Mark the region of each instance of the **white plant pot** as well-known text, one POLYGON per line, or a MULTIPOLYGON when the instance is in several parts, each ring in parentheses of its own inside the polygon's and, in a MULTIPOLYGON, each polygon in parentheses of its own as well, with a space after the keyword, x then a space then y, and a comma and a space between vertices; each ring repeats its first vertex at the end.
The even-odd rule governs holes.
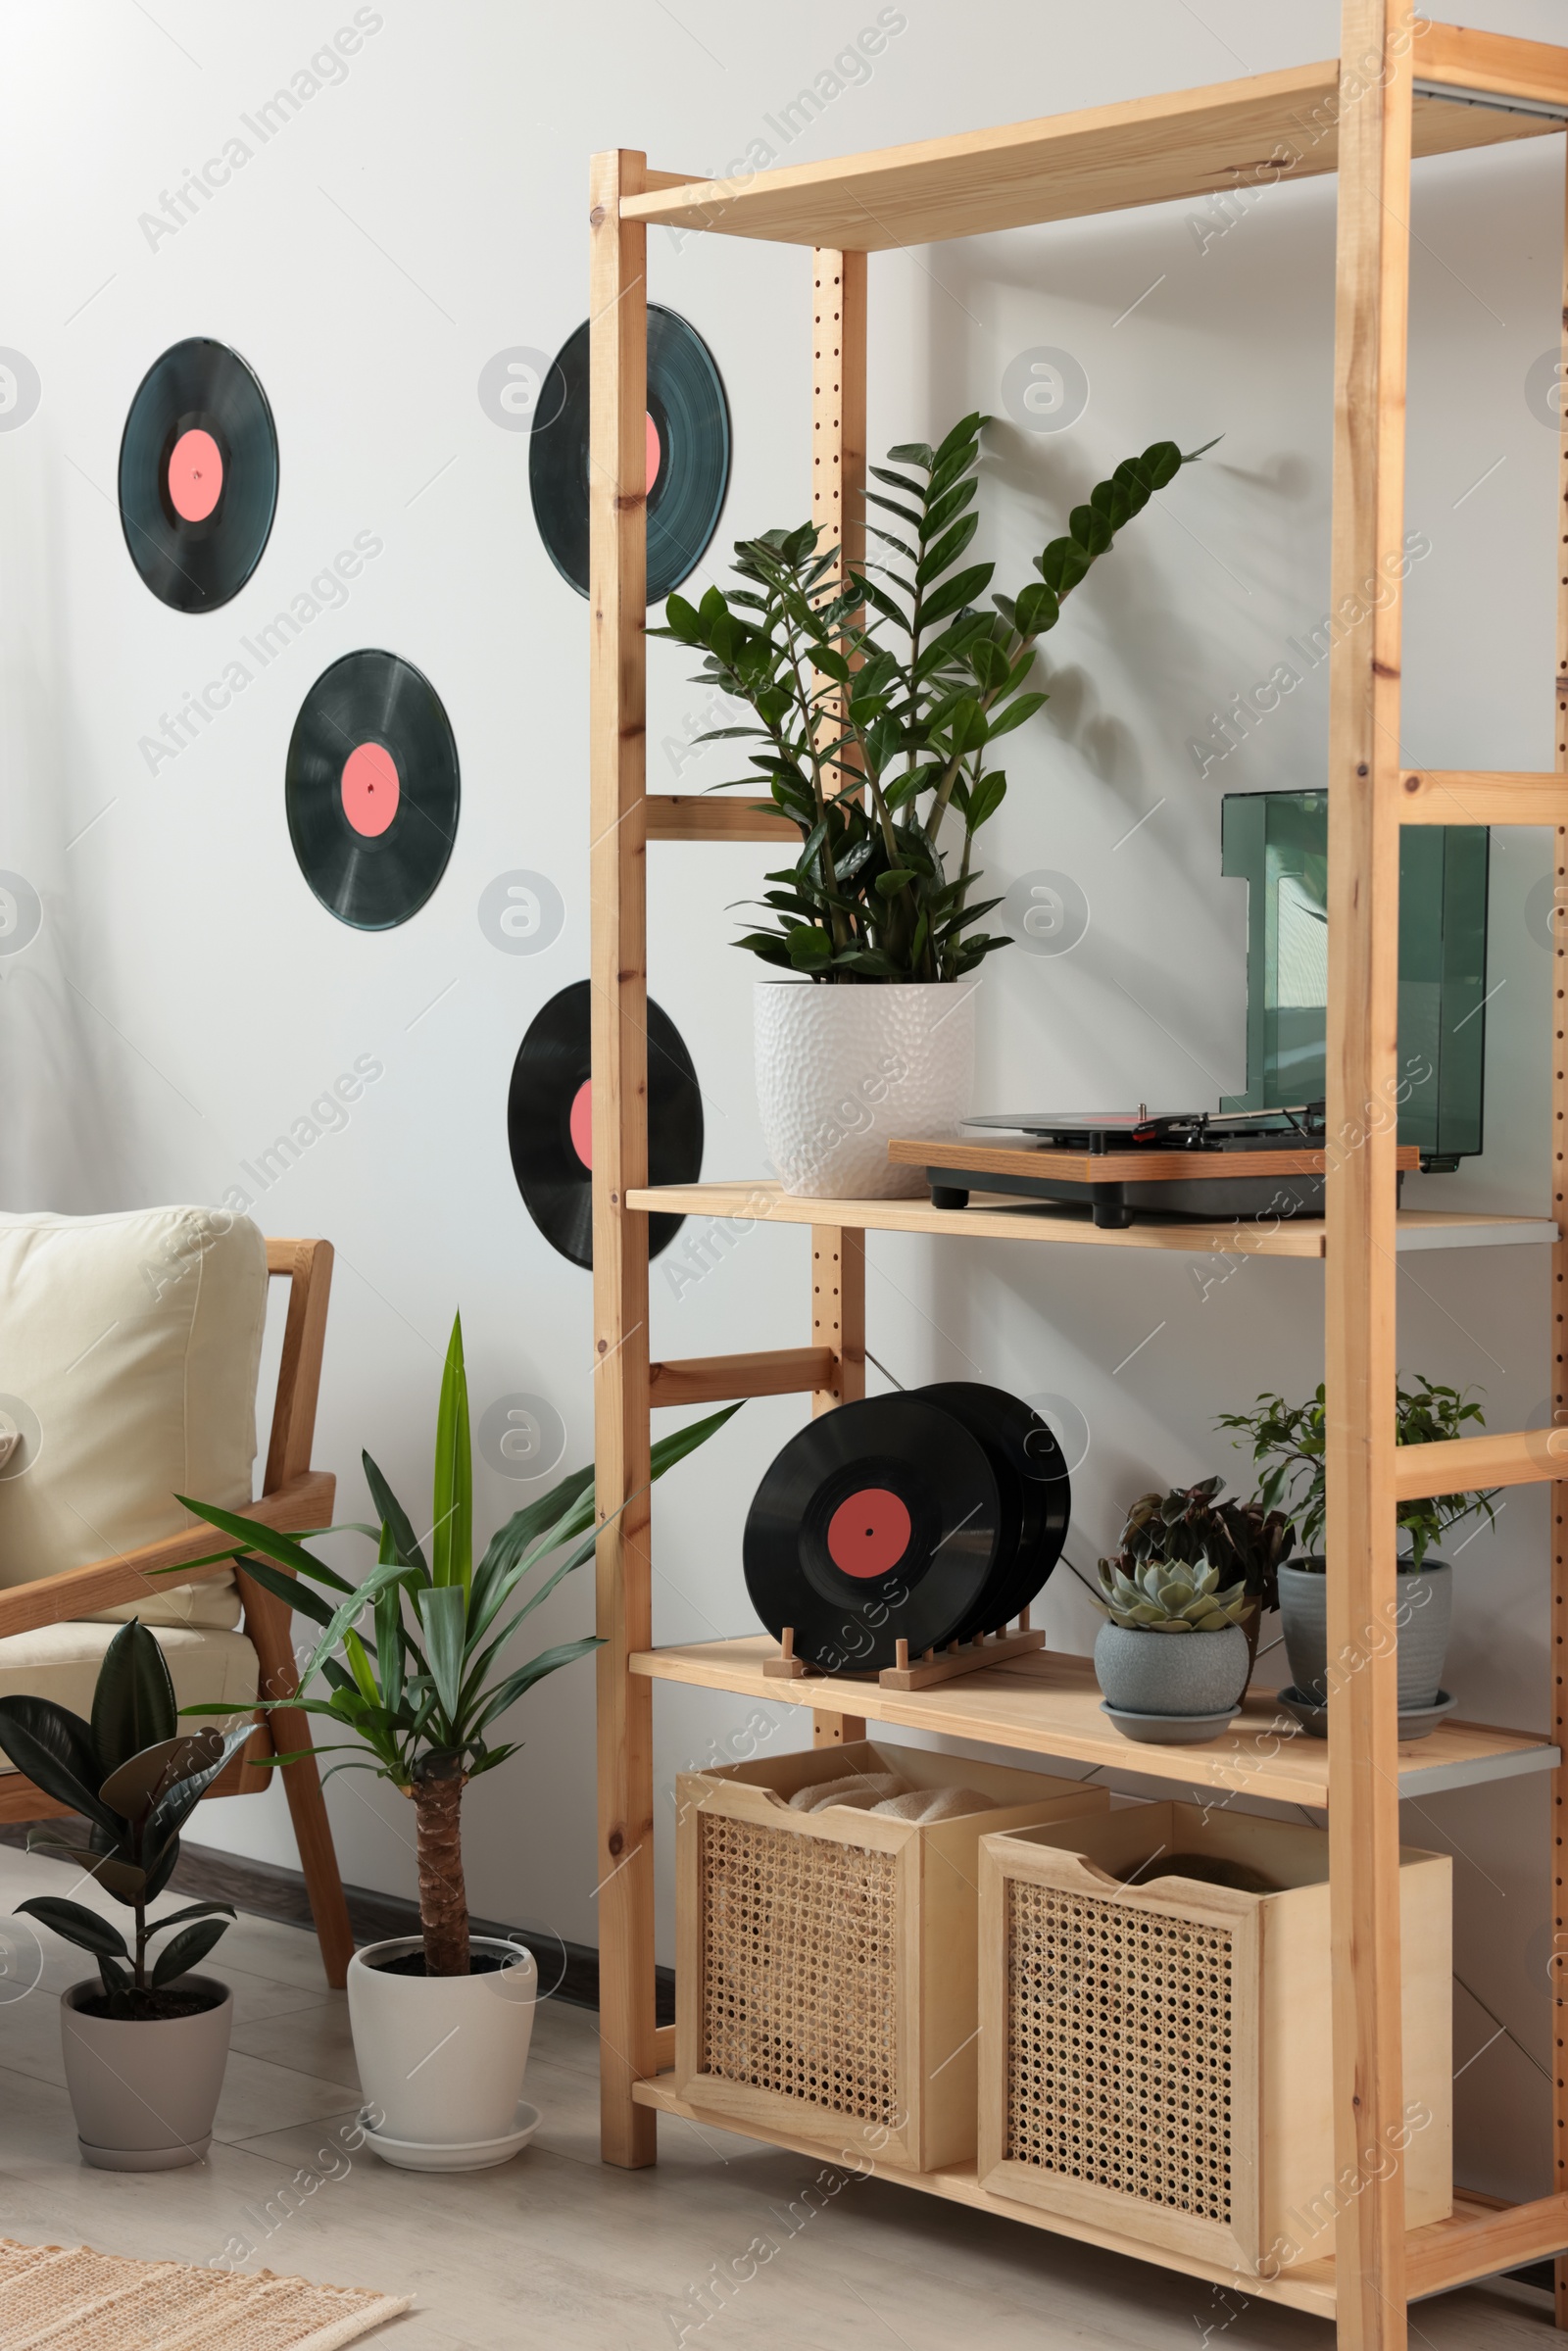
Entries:
POLYGON ((786 1193, 811 1198, 860 1200, 918 1197, 925 1188, 920 1169, 890 1164, 886 1146, 893 1137, 952 1140, 970 1105, 975 1056, 975 981, 941 984, 828 985, 803 981, 758 981, 754 993, 757 1089, 765 1144, 786 1193))
MULTIPOLYGON (((447 2157, 429 2168, 450 2169, 453 2149, 484 2149, 514 2131, 528 2055, 537 1990, 537 1969, 530 1953, 499 1938, 471 1937, 472 1951, 492 1953, 508 1962, 500 1971, 448 1979, 390 1974, 374 1963, 421 1950, 418 1935, 387 1940, 355 1953, 348 1969, 347 1989, 356 2057, 373 2131, 404 2146, 447 2150, 447 2157)), ((477 2155, 477 2165, 495 2161, 494 2153, 477 2155)))

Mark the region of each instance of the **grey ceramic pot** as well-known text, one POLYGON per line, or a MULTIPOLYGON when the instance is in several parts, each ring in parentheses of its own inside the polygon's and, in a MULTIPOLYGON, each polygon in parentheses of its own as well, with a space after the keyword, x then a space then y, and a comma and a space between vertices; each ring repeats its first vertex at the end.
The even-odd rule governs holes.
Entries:
MULTIPOLYGON (((1421 1573, 1401 1573, 1396 1580, 1396 1619, 1398 1705, 1403 1712, 1434 1704, 1440 1690, 1448 1642, 1452 1608, 1452 1568, 1429 1555, 1421 1573)), ((1327 1581, 1320 1561, 1314 1570, 1285 1565, 1278 1572, 1284 1641, 1294 1686, 1305 1697, 1321 1702, 1333 1694, 1328 1676, 1327 1581)))
POLYGON ((1245 1631, 1233 1625, 1217 1633, 1173 1634, 1121 1627, 1107 1620, 1097 1637, 1094 1653, 1098 1681, 1106 1701, 1119 1712, 1194 1717, 1216 1715, 1237 1704, 1250 1679, 1250 1655, 1245 1631))
POLYGON ((101 1981, 92 1978, 73 1985, 62 1995, 61 2012, 65 2069, 82 2158, 92 2166, 122 2171, 164 2170, 198 2163, 208 2151, 228 2051, 234 2000, 230 1988, 199 1974, 178 1979, 180 1989, 222 1991, 220 2002, 197 2015, 159 2021, 124 2021, 82 2015, 77 2003, 102 1995, 101 1981))

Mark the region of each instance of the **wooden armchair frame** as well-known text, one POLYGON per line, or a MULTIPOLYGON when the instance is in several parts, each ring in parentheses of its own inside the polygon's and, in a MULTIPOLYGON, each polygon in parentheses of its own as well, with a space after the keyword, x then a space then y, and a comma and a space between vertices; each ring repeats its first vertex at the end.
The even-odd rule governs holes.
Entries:
MULTIPOLYGON (((331 1523, 336 1478, 310 1467, 333 1259, 332 1246, 324 1240, 268 1239, 268 1275, 290 1280, 290 1293, 263 1486, 248 1514, 277 1529, 297 1532, 331 1523)), ((156 1571, 200 1559, 218 1540, 212 1527, 194 1522, 188 1532, 0 1592, 0 1638, 86 1616, 171 1589, 156 1571)), ((341 1989, 354 1943, 317 1763, 311 1754, 281 1774, 328 1983, 341 1989)), ((289 1607, 238 1570, 236 1578, 243 1610, 243 1628, 258 1655, 261 1696, 293 1695, 298 1679, 289 1607)), ((258 1715, 255 1734, 202 1799, 261 1791, 273 1776, 264 1758, 313 1746, 307 1715, 292 1708, 258 1715)), ((0 1775, 0 1822, 30 1821, 67 1813, 70 1808, 42 1793, 19 1772, 0 1775)), ((195 1584, 223 1572, 221 1562, 192 1569, 188 1581, 195 1584)))

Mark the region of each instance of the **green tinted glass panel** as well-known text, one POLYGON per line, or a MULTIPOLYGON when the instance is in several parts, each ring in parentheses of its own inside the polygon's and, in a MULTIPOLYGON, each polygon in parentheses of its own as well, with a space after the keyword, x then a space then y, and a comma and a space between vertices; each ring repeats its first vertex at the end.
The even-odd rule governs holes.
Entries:
MULTIPOLYGON (((1420 827, 1401 831, 1398 1024, 1399 1066, 1410 1087, 1400 1112, 1398 1141, 1419 1147, 1425 1163, 1450 1162, 1482 1149, 1489 841, 1485 827, 1420 827)), ((1249 884, 1247 1093, 1225 1099, 1226 1108, 1266 1108, 1299 1104, 1324 1096, 1327 977, 1327 798, 1321 792, 1228 795, 1222 805, 1222 871, 1249 884)))

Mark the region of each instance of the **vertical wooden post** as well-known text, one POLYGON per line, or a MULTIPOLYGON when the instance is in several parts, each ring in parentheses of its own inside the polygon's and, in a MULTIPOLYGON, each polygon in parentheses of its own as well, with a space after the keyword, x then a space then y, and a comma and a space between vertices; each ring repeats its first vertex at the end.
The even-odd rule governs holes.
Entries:
POLYGON ((1412 79, 1407 0, 1343 0, 1339 141, 1333 606, 1344 634, 1333 655, 1330 732, 1327 1092, 1330 1176, 1326 1189, 1327 1560, 1330 1660, 1330 1826, 1336 2174, 1348 2192, 1336 2195, 1336 2291, 1339 2351, 1403 2351, 1407 2340, 1402 2170, 1382 2151, 1396 2144, 1402 2106, 1396 1729, 1395 1422, 1399 712, 1404 416, 1412 79))
POLYGON ((603 2157, 608 2162, 636 2167, 657 2159, 656 2117, 633 2103, 632 2083, 655 2070, 652 1688, 627 1670, 630 1654, 650 1646, 648 1244, 646 1218, 625 1212, 626 1191, 647 1183, 645 862, 646 377, 646 230, 619 219, 619 199, 644 187, 645 156, 612 150, 595 157, 591 171, 591 363, 590 495, 593 1270, 597 1507, 602 1520, 637 1495, 598 1545, 598 1889, 603 2157))
MULTIPOLYGON (((1551 1965, 1553 2185, 1559 2195, 1568 2193, 1568 1769, 1560 1768, 1551 1778, 1549 1869, 1553 1933, 1551 1965)), ((1552 1048, 1552 1212, 1562 1234, 1568 1225, 1568 829, 1558 826, 1554 836, 1552 1048)), ((1551 1488, 1551 1711, 1553 1742, 1568 1754, 1568 1484, 1558 1483, 1551 1488)), ((1559 499, 1554 526, 1558 563, 1554 763, 1558 774, 1568 773, 1568 415, 1560 418, 1559 499)), ((1568 1238, 1566 1234, 1553 1248, 1551 1331, 1553 1428, 1568 1428, 1568 1238)), ((1554 2263, 1556 2327, 1568 2330, 1568 2257, 1554 2263)), ((1568 388, 1568 210, 1565 206, 1562 305, 1564 384, 1568 388)))
POLYGON ((812 1301, 811 1346, 831 1349, 835 1364, 830 1386, 812 1392, 812 1416, 864 1396, 864 1234, 856 1228, 810 1227, 812 1301))
POLYGON ((813 250, 812 417, 811 517, 828 543, 843 547, 846 567, 859 566, 864 558, 864 532, 867 255, 861 251, 813 250))

